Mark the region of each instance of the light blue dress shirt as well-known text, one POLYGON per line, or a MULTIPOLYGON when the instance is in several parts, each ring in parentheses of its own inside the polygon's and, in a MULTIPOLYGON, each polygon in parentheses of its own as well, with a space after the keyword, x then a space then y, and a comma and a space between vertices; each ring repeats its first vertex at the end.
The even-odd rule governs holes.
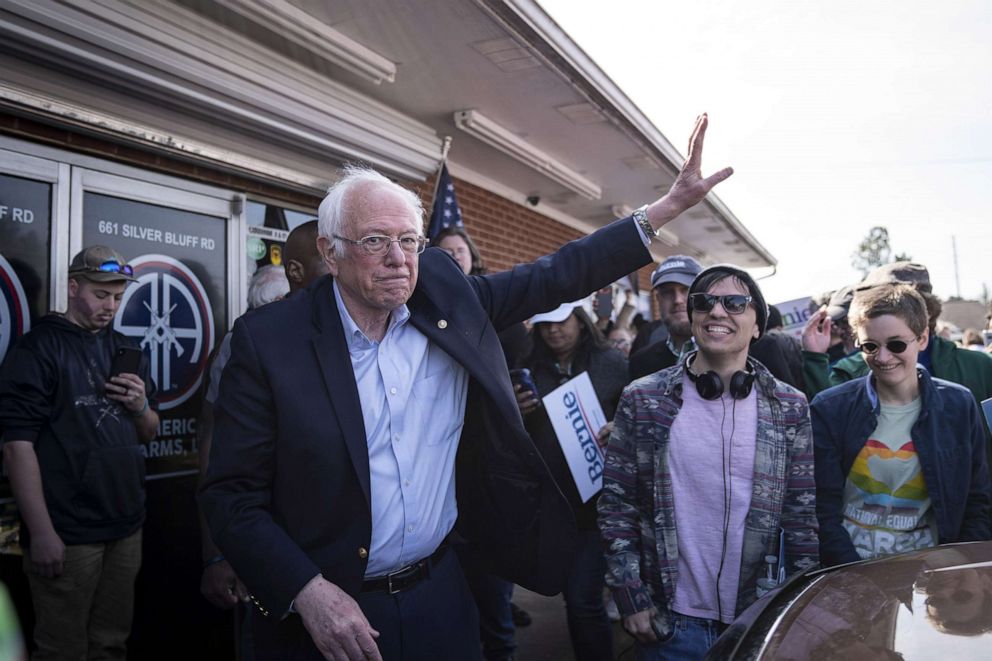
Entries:
POLYGON ((346 308, 335 282, 334 295, 343 325, 360 399, 369 455, 372 520, 372 536, 366 577, 380 576, 431 555, 450 532, 457 517, 454 464, 464 418, 468 384, 468 372, 411 324, 409 310, 405 304, 391 313, 386 334, 380 342, 371 341, 358 327, 346 308))

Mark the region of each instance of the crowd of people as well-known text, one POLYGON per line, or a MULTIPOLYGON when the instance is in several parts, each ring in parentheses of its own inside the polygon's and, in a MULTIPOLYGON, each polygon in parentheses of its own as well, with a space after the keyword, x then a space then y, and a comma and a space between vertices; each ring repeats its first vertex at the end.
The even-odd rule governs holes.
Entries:
MULTIPOLYGON (((650 282, 659 320, 636 325, 631 297, 618 315, 586 313, 581 301, 652 261, 648 248, 658 229, 703 199, 732 169, 701 176, 705 115, 694 128, 685 165, 664 197, 536 262, 489 274, 466 230, 452 227, 427 246, 419 197, 371 169, 349 168, 320 205, 317 219, 294 230, 285 248, 285 267, 261 268, 250 285, 250 309, 223 340, 210 372, 200 427, 204 596, 221 609, 248 603, 241 650, 244 659, 513 659, 516 653, 513 585, 563 598, 573 651, 579 661, 614 658, 609 606, 615 608, 639 659, 698 659, 769 584, 813 568, 906 552, 952 542, 990 539, 989 432, 978 403, 992 396, 992 355, 957 345, 934 332, 941 311, 925 266, 905 261, 884 266, 827 297, 798 338, 783 332, 781 317, 748 271, 728 263, 704 267, 690 256, 670 256, 655 268, 650 282), (586 457, 603 463, 601 491, 589 498, 579 493, 545 397, 585 373, 608 423, 595 430, 586 457)), ((141 442, 155 435, 158 407, 146 357, 123 369, 114 360, 129 341, 110 326, 133 272, 122 255, 107 247, 91 246, 72 259, 66 313, 47 316, 13 348, 0 373, 0 426, 5 464, 24 523, 22 541, 37 623, 33 635, 37 658, 124 658, 140 557, 143 508, 141 442)))

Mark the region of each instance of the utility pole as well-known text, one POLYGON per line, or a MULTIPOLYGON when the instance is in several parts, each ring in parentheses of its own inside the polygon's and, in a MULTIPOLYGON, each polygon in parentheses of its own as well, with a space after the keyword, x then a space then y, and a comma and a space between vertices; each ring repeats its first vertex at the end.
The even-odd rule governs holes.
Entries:
POLYGON ((952 244, 954 264, 954 271, 955 277, 957 298, 961 300, 961 295, 959 275, 958 261, 958 257, 956 245, 956 237, 952 234, 952 244))

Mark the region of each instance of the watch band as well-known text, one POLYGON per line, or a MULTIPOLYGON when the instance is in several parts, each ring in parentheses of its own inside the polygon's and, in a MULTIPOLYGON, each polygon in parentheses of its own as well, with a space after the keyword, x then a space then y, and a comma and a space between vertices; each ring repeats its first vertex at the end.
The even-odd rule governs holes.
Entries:
POLYGON ((633 211, 632 216, 645 234, 649 239, 654 238, 659 234, 651 225, 647 218, 646 211, 649 205, 645 205, 633 211))

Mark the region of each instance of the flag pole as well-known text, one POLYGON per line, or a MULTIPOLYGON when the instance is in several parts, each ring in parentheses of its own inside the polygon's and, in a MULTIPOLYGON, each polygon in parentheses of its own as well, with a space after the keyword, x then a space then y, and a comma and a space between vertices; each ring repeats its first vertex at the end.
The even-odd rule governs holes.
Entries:
POLYGON ((445 164, 452 140, 451 136, 445 136, 442 146, 441 153, 441 160, 436 170, 434 186, 431 202, 430 209, 433 210, 436 202, 440 180, 441 171, 445 164))

